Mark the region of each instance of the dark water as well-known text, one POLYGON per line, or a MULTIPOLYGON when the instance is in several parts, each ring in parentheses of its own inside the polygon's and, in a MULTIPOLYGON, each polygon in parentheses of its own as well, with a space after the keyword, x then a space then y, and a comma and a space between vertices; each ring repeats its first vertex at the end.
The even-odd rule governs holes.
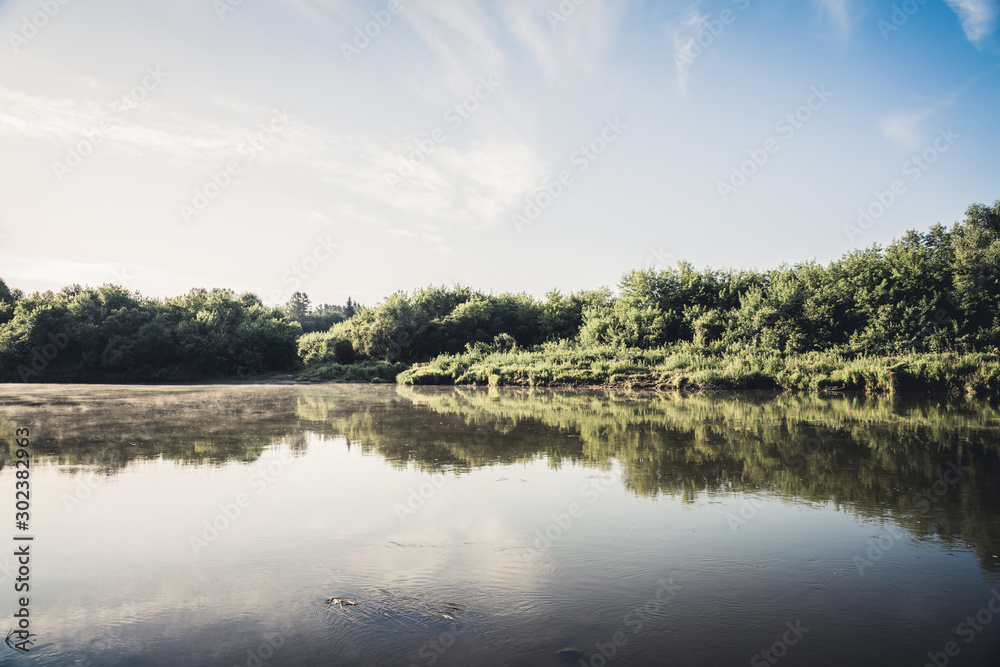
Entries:
POLYGON ((0 532, 1 633, 15 625, 16 535, 31 534, 29 654, 0 645, 0 664, 25 665, 828 665, 1000 665, 1000 409, 984 400, 777 395, 658 397, 612 394, 342 386, 110 387, 0 386, 0 512, 9 528, 0 532), (15 428, 30 428, 32 457, 30 531, 15 530, 15 428))

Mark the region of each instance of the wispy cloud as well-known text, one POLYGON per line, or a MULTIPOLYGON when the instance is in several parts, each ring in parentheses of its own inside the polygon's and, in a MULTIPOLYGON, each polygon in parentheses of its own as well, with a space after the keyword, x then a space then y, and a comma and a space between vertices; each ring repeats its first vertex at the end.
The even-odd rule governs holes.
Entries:
POLYGON ((895 113, 885 116, 879 124, 879 129, 885 138, 903 148, 911 149, 917 146, 923 133, 921 127, 924 120, 931 115, 933 109, 926 109, 917 112, 907 113, 895 113))
POLYGON ((47 257, 14 255, 6 258, 4 264, 4 278, 15 283, 48 283, 62 285, 80 284, 94 286, 106 284, 115 284, 131 289, 133 280, 138 276, 142 276, 147 282, 152 281, 167 283, 177 275, 157 267, 114 261, 94 261, 66 260, 47 257))
POLYGON ((953 104, 959 94, 955 94, 913 111, 891 113, 883 117, 879 124, 879 128, 884 137, 903 149, 914 150, 924 144, 931 129, 926 126, 925 121, 953 104))
POLYGON ((813 0, 818 5, 823 17, 833 28, 838 38, 845 39, 850 37, 853 22, 851 0, 813 0))
POLYGON ((680 21, 668 25, 668 33, 671 39, 674 52, 674 59, 676 67, 678 87, 682 93, 686 91, 690 68, 693 63, 692 50, 700 33, 704 30, 709 17, 698 11, 698 1, 688 7, 683 13, 680 21))
POLYGON ((493 140, 476 141, 464 148, 444 146, 438 149, 433 160, 422 166, 411 176, 387 191, 384 182, 384 170, 370 175, 378 178, 368 183, 374 194, 402 211, 417 211, 425 213, 428 217, 474 227, 481 227, 496 223, 538 189, 535 176, 548 166, 525 144, 516 140, 493 140))
POLYGON ((485 73, 504 79, 508 66, 507 54, 497 43, 493 20, 478 2, 447 0, 431 2, 419 0, 410 11, 404 11, 402 15, 436 59, 435 65, 442 70, 436 78, 444 84, 446 96, 466 96, 468 87, 485 73))
MULTIPOLYGON (((385 175, 396 172, 412 146, 381 135, 342 132, 294 121, 253 158, 255 163, 300 171, 347 194, 396 209, 396 216, 416 224, 428 219, 459 225, 484 226, 494 224, 535 189, 534 175, 547 168, 531 146, 516 138, 483 138, 464 145, 443 145, 394 189, 387 184, 385 175)), ((120 155, 178 165, 194 171, 216 169, 224 160, 241 159, 237 149, 246 143, 248 135, 275 113, 272 109, 250 105, 230 96, 215 96, 212 106, 238 118, 237 122, 222 124, 161 111, 156 114, 134 114, 114 129, 98 148, 120 155)), ((32 138, 68 147, 84 138, 84 134, 97 128, 106 111, 101 105, 69 98, 33 94, 0 87, 0 134, 32 138)))
POLYGON ((531 0, 504 2, 499 8, 508 30, 519 41, 524 44, 541 67, 546 79, 553 81, 573 71, 590 71, 599 65, 607 50, 617 39, 629 0, 591 0, 584 4, 568 3, 538 3, 531 0))
MULTIPOLYGON (((303 0, 282 0, 280 1, 312 23, 321 26, 326 23, 321 12, 303 0)), ((328 3, 316 3, 324 6, 329 4, 328 3)))
POLYGON ((997 0, 945 0, 946 4, 956 13, 959 18, 967 39, 974 44, 978 44, 996 30, 999 13, 997 0))

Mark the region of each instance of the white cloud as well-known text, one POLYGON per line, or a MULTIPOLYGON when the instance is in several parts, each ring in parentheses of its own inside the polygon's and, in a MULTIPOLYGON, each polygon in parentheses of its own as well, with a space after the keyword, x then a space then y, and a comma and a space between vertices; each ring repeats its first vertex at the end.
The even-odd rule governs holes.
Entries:
MULTIPOLYGON (((474 227, 482 227, 500 222, 509 211, 524 204, 524 199, 538 190, 534 175, 547 167, 529 146, 515 140, 481 140, 462 148, 443 146, 437 149, 435 155, 392 189, 385 184, 385 169, 372 173, 368 186, 372 188, 373 194, 402 211, 420 211, 430 219, 448 221, 474 227)), ((387 165, 394 174, 400 157, 394 156, 394 162, 387 165)))
POLYGON ((466 96, 469 88, 481 76, 493 76, 504 80, 508 65, 507 54, 496 42, 494 21, 478 3, 465 0, 440 0, 433 2, 421 0, 413 11, 404 11, 401 16, 407 21, 437 59, 442 71, 437 77, 422 77, 422 80, 435 78, 443 83, 448 96, 466 96))
MULTIPOLYGON (((63 145, 67 149, 88 139, 97 145, 94 151, 128 151, 136 154, 157 153, 173 161, 193 165, 232 157, 236 146, 245 139, 248 129, 176 117, 169 114, 150 115, 142 112, 142 108, 125 112, 113 110, 109 105, 70 97, 35 94, 0 86, 0 134, 44 140, 63 145)), ((228 98, 226 104, 236 105, 228 98)), ((258 120, 266 121, 268 117, 264 116, 258 120)))
POLYGON ((878 126, 884 137, 904 148, 914 148, 919 144, 922 133, 921 123, 930 115, 930 109, 913 113, 894 113, 883 118, 878 126))
POLYGON ((696 3, 687 8, 680 22, 672 25, 668 29, 674 51, 674 59, 676 67, 678 87, 682 93, 686 91, 690 68, 694 61, 693 52, 696 43, 695 41, 704 29, 709 17, 699 12, 696 3))
POLYGON ((321 225, 328 225, 332 222, 329 217, 319 212, 310 210, 304 213, 304 218, 309 222, 321 225))
POLYGON ((305 18, 310 22, 316 25, 323 25, 325 22, 321 13, 302 0, 280 0, 285 4, 291 8, 291 9, 305 18))
POLYGON ((849 38, 852 26, 852 22, 850 0, 815 0, 822 12, 833 27, 838 37, 842 39, 849 38))
POLYGON ((74 284, 97 286, 109 283, 119 285, 127 289, 135 289, 134 282, 141 277, 146 285, 168 285, 175 281, 179 275, 153 266, 115 261, 87 261, 59 259, 52 257, 28 256, 15 255, 7 257, 4 262, 4 278, 10 283, 20 283, 47 284, 63 286, 74 284))
MULTIPOLYGON (((533 176, 546 166, 531 147, 519 139, 496 138, 475 140, 463 146, 443 144, 395 188, 390 188, 385 175, 396 173, 404 159, 413 151, 413 144, 371 134, 344 133, 292 120, 254 159, 255 163, 295 169, 342 190, 344 194, 358 196, 396 209, 395 215, 415 221, 430 219, 461 225, 486 226, 499 222, 510 208, 517 205, 535 189, 533 176)), ((275 114, 274 110, 245 104, 230 96, 216 96, 214 105, 239 116, 238 122, 223 124, 161 112, 154 114, 135 113, 114 126, 89 159, 98 159, 101 151, 183 166, 193 171, 214 169, 227 160, 242 159, 237 149, 275 114)), ((101 105, 69 98, 32 94, 0 87, 0 137, 6 134, 48 141, 69 149, 100 125, 107 112, 101 105)))
POLYGON ((945 0, 946 3, 958 16, 966 36, 971 43, 978 44, 997 28, 997 19, 999 14, 997 0, 945 0))
POLYGON ((615 42, 628 0, 591 0, 585 4, 563 3, 572 9, 572 13, 562 12, 563 4, 548 3, 540 7, 530 0, 502 3, 500 7, 507 28, 516 39, 523 43, 542 68, 545 77, 551 82, 571 71, 589 71, 598 64, 609 46, 615 42))
POLYGON ((915 150, 921 147, 926 141, 932 129, 925 125, 926 120, 954 103, 958 97, 957 93, 915 111, 897 112, 886 115, 879 124, 879 128, 884 137, 891 141, 901 148, 909 150, 915 150))

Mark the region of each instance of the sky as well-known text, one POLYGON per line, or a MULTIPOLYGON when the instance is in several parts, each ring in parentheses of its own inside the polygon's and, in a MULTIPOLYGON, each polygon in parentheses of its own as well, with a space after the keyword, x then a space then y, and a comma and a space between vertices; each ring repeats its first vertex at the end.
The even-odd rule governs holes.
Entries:
POLYGON ((961 220, 968 205, 1000 199, 1000 0, 502 0, 0 0, 0 279, 26 292, 113 283, 152 297, 176 296, 198 286, 254 292, 273 305, 302 290, 316 303, 376 303, 395 291, 461 283, 487 292, 567 292, 616 285, 623 272, 642 267, 664 268, 684 259, 698 267, 765 268, 811 260, 827 263, 850 251, 889 242, 905 231, 961 220))

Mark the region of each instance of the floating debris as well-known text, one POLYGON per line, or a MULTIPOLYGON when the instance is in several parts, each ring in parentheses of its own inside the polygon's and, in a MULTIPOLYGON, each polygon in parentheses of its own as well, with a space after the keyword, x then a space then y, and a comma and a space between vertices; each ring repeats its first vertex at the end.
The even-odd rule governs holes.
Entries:
POLYGON ((331 598, 328 600, 328 604, 332 604, 340 606, 357 606, 358 602, 348 598, 331 598))

